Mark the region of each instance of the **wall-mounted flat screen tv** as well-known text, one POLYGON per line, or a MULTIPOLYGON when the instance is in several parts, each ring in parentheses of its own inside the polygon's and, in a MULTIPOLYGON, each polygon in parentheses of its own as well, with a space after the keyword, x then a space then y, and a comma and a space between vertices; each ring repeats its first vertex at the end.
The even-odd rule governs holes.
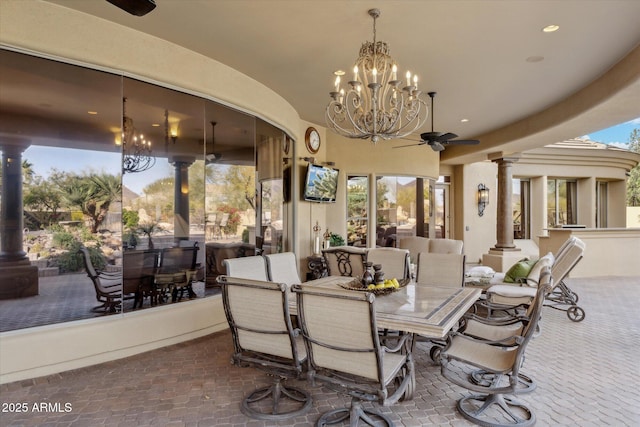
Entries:
POLYGON ((336 197, 337 191, 339 170, 324 166, 309 163, 305 182, 303 199, 307 201, 332 203, 336 201, 336 197))

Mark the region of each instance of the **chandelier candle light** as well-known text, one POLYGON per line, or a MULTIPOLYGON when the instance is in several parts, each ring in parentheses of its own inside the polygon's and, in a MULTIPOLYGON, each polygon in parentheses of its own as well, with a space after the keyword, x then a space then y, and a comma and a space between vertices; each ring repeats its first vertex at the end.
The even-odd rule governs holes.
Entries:
POLYGON ((143 134, 137 134, 132 119, 125 114, 126 98, 123 98, 123 121, 122 144, 123 157, 122 164, 122 169, 123 173, 134 173, 146 171, 155 165, 156 158, 151 155, 151 141, 145 139, 143 134))
POLYGON ((331 100, 326 109, 326 121, 329 128, 343 136, 356 139, 370 139, 375 144, 381 139, 387 140, 406 136, 414 132, 424 124, 428 115, 427 103, 420 97, 421 93, 418 89, 418 77, 409 71, 405 73, 406 80, 398 79, 398 66, 389 53, 389 48, 386 42, 376 40, 376 20, 380 15, 380 9, 371 9, 367 12, 373 19, 373 42, 368 41, 363 44, 353 70, 353 80, 349 81, 346 92, 341 86, 341 76, 344 72, 336 70, 335 90, 330 93, 331 100))

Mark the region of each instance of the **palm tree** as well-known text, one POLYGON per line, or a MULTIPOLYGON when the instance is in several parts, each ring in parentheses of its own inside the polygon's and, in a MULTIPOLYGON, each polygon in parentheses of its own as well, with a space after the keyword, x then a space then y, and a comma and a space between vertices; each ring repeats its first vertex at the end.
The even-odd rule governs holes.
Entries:
POLYGON ((103 173, 99 175, 81 176, 70 176, 59 183, 64 197, 69 205, 79 207, 85 216, 89 220, 91 232, 96 233, 99 227, 103 222, 106 217, 112 203, 121 200, 121 194, 122 186, 120 176, 103 173))
POLYGON ((138 231, 142 233, 147 236, 148 240, 148 249, 153 249, 154 245, 152 239, 152 234, 159 231, 163 230, 161 226, 156 222, 150 222, 146 223, 143 223, 138 226, 138 231))

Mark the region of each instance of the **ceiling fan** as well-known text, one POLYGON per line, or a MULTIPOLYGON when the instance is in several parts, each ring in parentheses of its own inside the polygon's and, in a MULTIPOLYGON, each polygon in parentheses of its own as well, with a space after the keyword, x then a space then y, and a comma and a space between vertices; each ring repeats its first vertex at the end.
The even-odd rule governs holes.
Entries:
POLYGON ((132 15, 137 16, 143 16, 152 11, 156 7, 155 0, 106 0, 110 3, 132 15))
POLYGON ((206 153, 205 159, 207 164, 213 163, 221 159, 222 158, 222 154, 213 150, 215 142, 215 127, 217 123, 218 122, 212 121, 210 123, 212 126, 212 131, 211 152, 206 153))
POLYGON ((454 140, 458 135, 449 132, 445 133, 437 132, 434 131, 434 98, 437 92, 428 92, 428 94, 431 99, 431 108, 430 112, 431 118, 431 131, 420 134, 421 142, 416 144, 412 144, 394 147, 392 148, 400 148, 427 144, 436 152, 442 151, 445 149, 445 145, 475 145, 479 144, 480 140, 454 140))

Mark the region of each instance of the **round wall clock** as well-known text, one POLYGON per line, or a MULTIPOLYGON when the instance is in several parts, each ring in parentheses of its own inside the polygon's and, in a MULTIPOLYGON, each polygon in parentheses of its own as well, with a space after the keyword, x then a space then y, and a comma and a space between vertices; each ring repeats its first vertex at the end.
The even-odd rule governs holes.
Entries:
POLYGON ((319 150, 321 142, 319 133, 315 128, 309 127, 306 131, 305 138, 305 142, 307 150, 312 154, 316 154, 319 150))

